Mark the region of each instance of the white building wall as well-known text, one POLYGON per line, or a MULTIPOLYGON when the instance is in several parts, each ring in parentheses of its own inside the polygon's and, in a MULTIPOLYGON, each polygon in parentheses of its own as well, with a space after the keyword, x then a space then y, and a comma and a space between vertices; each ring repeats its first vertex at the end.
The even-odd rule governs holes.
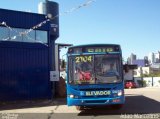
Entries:
POLYGON ((134 70, 134 77, 140 77, 142 73, 143 74, 150 74, 150 70, 151 72, 150 67, 138 67, 138 68, 134 70))
POLYGON ((156 87, 160 87, 160 77, 154 77, 153 80, 153 86, 156 87))
POLYGON ((124 74, 124 80, 133 80, 133 70, 129 70, 128 72, 124 74))

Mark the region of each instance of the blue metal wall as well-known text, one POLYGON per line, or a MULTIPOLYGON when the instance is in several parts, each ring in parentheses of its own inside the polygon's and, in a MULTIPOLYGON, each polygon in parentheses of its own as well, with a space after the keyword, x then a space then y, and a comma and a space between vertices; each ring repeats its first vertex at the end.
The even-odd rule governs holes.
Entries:
MULTIPOLYGON (((38 24, 46 19, 45 16, 46 15, 42 15, 33 13, 22 12, 10 10, 0 9, 0 22, 6 21, 4 22, 8 23, 6 24, 12 27, 21 28, 30 28, 38 24)), ((43 26, 38 29, 45 30, 49 30, 50 28, 50 24, 46 23, 48 24, 46 24, 43 26)))
MULTIPOLYGON (((20 100, 45 99, 49 99, 52 95, 51 90, 51 84, 49 74, 51 61, 50 61, 49 57, 55 54, 50 54, 50 47, 43 44, 39 43, 32 43, 18 42, 0 41, 0 101, 4 101, 9 100, 7 101, 20 100)), ((44 20, 45 20, 45 16, 43 15, 29 13, 6 10, 0 9, 0 22, 6 21, 9 26, 11 26, 17 28, 29 28, 39 23, 44 20)), ((49 22, 42 27, 38 29, 50 31, 48 30, 50 30, 49 22)), ((53 44, 52 45, 54 46, 54 42, 52 42, 53 44)))
POLYGON ((39 44, 16 43, 15 42, 13 46, 13 43, 9 42, 1 42, 0 45, 0 100, 18 100, 20 99, 25 100, 29 100, 43 98, 50 98, 51 96, 51 85, 49 79, 49 70, 48 65, 49 67, 48 53, 48 49, 45 45, 39 44))

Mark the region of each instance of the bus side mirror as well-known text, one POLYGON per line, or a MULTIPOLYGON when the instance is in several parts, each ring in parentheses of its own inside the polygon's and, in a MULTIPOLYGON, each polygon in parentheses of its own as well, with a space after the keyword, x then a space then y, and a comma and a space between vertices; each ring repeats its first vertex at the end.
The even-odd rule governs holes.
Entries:
POLYGON ((123 69, 125 72, 126 73, 130 72, 129 71, 129 67, 128 64, 124 64, 126 65, 123 65, 123 69))

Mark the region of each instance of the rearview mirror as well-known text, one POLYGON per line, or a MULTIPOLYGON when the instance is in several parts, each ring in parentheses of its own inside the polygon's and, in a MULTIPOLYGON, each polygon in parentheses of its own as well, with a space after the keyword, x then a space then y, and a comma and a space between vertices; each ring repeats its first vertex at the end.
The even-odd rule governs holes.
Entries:
POLYGON ((129 70, 129 68, 128 64, 124 64, 126 65, 123 65, 123 69, 125 72, 126 74, 129 70))

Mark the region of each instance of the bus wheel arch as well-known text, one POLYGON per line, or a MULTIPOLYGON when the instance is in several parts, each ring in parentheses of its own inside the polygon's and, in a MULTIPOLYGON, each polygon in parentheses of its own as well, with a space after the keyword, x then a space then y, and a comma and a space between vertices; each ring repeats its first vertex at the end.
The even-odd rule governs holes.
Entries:
POLYGON ((76 109, 80 111, 84 109, 84 107, 82 106, 76 106, 76 109))

